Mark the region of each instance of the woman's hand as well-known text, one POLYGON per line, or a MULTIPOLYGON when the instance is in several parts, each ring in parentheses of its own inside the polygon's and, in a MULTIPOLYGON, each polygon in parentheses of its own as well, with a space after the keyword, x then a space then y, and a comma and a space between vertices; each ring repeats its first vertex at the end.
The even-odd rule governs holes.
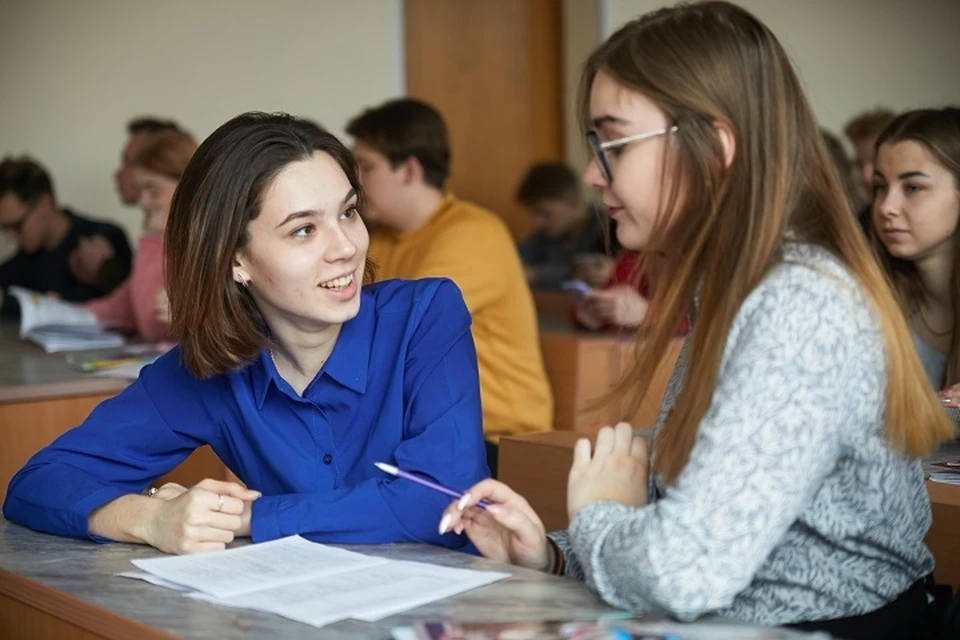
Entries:
POLYGON ((249 520, 250 504, 260 496, 259 492, 246 489, 238 483, 206 479, 189 489, 172 483, 163 486, 153 497, 158 499, 151 507, 143 524, 142 540, 166 553, 182 554, 222 550, 238 535, 249 535, 249 520))
POLYGON ((506 485, 488 478, 473 486, 460 501, 452 503, 445 511, 438 530, 442 534, 452 530, 459 534, 464 532, 485 557, 495 560, 542 571, 552 570, 553 556, 542 522, 526 500, 506 485), (475 506, 481 499, 490 505, 485 509, 475 506))
POLYGON ((612 500, 629 506, 638 507, 645 505, 648 500, 647 489, 649 460, 646 441, 640 437, 634 437, 632 429, 627 423, 619 423, 615 428, 605 427, 598 432, 594 453, 591 457, 590 440, 580 439, 574 448, 574 458, 568 480, 568 513, 571 520, 579 509, 591 503, 603 500, 612 500))
POLYGON ((635 328, 641 326, 649 307, 649 302, 632 287, 620 285, 604 290, 591 291, 584 299, 580 306, 592 308, 590 313, 601 320, 606 324, 611 324, 620 327, 635 328))
POLYGON ((956 408, 960 407, 960 384, 955 384, 938 392, 938 396, 946 407, 956 408))

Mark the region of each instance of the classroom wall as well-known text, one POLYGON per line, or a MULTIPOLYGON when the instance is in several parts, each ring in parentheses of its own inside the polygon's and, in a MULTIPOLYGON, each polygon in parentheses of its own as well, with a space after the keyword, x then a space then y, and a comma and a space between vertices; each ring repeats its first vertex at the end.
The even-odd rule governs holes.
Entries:
MULTIPOLYGON (((822 125, 836 133, 842 133, 843 124, 852 116, 866 108, 885 106, 896 110, 960 102, 960 1, 949 0, 736 0, 739 4, 754 13, 775 33, 792 58, 804 81, 813 107, 822 125)), ((604 38, 637 15, 672 3, 659 0, 601 0, 605 6, 600 9, 604 38)))
MULTIPOLYGON (((0 0, 0 156, 30 152, 51 170, 61 202, 93 215, 121 222, 134 242, 139 235, 141 215, 137 209, 121 207, 111 180, 126 136, 123 125, 134 115, 152 114, 174 118, 201 140, 229 118, 245 110, 281 110, 312 117, 340 135, 347 120, 362 108, 403 93, 402 0, 277 0, 268 3, 257 0, 166 0, 160 3, 141 0, 0 0)), ((0 239, 0 253, 11 247, 0 239)))

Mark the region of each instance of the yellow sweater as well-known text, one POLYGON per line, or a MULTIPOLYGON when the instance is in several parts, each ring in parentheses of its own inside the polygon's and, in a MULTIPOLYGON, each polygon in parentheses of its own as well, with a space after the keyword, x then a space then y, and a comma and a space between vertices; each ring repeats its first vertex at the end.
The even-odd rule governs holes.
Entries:
POLYGON ((425 224, 413 231, 402 234, 380 228, 371 238, 369 256, 377 265, 377 280, 443 277, 451 278, 461 290, 473 320, 472 330, 478 356, 485 438, 497 442, 500 436, 543 431, 552 429, 553 403, 541 355, 535 307, 515 245, 505 225, 495 214, 448 194, 425 224))

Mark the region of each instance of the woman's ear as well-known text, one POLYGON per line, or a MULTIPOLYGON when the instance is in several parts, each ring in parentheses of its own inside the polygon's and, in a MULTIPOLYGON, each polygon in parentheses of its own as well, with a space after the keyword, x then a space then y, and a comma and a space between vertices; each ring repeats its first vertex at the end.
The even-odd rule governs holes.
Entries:
POLYGON ((736 139, 732 129, 728 123, 716 119, 713 124, 721 143, 724 159, 724 166, 729 167, 732 163, 734 159, 736 151, 736 139))
POLYGON ((250 284, 250 278, 243 265, 243 261, 237 253, 234 258, 233 269, 233 279, 239 284, 246 287, 250 284))

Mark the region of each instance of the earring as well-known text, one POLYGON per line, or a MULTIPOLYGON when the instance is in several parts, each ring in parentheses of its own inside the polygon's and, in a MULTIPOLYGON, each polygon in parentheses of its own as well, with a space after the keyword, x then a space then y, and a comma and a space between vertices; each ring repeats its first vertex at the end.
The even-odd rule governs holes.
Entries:
POLYGON ((249 280, 241 276, 238 280, 234 280, 244 288, 248 288, 249 286, 249 280))

